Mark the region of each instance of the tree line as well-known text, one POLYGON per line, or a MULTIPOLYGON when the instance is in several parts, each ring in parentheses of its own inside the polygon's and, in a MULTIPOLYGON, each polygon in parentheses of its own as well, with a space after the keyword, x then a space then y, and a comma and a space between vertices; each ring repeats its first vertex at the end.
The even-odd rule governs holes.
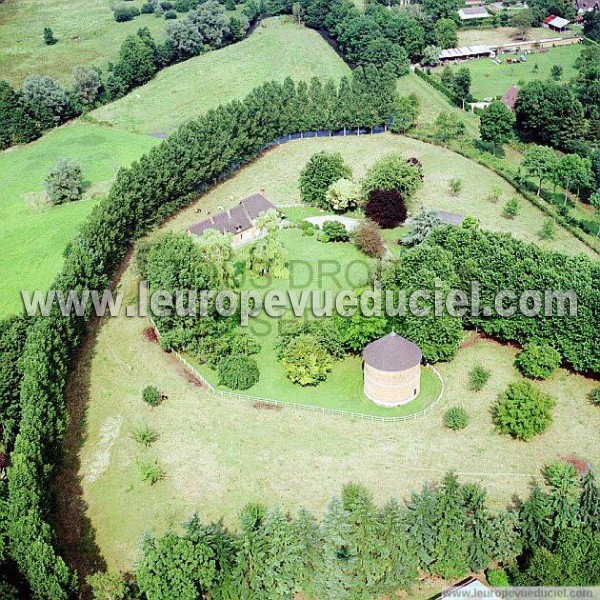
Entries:
POLYGON ((508 508, 494 513, 488 506, 485 488, 476 483, 462 483, 451 471, 437 483, 427 484, 403 503, 393 499, 381 507, 376 505, 370 492, 358 484, 346 484, 340 495, 331 500, 321 520, 302 508, 293 516, 278 508, 268 508, 256 503, 247 504, 239 513, 237 530, 226 529, 221 522, 203 523, 196 513, 180 527, 157 537, 148 535, 143 539, 134 581, 126 583, 115 573, 100 573, 89 578, 96 597, 131 598, 143 597, 154 600, 170 597, 192 600, 203 597, 226 599, 252 598, 291 599, 300 592, 314 598, 369 599, 391 595, 400 590, 410 590, 418 581, 420 572, 450 580, 485 570, 489 582, 494 585, 596 585, 600 580, 600 492, 592 471, 580 476, 571 463, 550 464, 543 470, 544 488, 536 483, 525 499, 516 498, 508 508))
MULTIPOLYGON (((284 83, 267 83, 255 89, 243 100, 230 102, 183 126, 129 168, 120 170, 108 195, 94 209, 66 250, 63 268, 50 288, 66 291, 72 289, 105 289, 130 244, 142 236, 153 226, 192 200, 231 171, 232 167, 251 160, 272 140, 297 131, 300 86, 288 80, 284 83)), ((5 571, 8 564, 15 564, 34 597, 58 600, 76 595, 76 578, 56 551, 48 513, 51 509, 50 484, 60 453, 67 420, 64 395, 68 371, 86 328, 86 319, 62 316, 56 311, 49 317, 30 320, 26 342, 16 323, 15 342, 7 341, 6 353, 14 370, 2 370, 3 377, 12 376, 21 380, 19 401, 20 419, 10 458, 7 481, 0 484, 0 557, 5 571), (17 344, 25 344, 22 354, 17 344)), ((336 106, 336 110, 322 110, 327 128, 380 126, 391 113, 396 94, 395 79, 386 71, 366 68, 357 70, 337 86, 324 86, 337 96, 322 94, 320 108, 336 106)), ((7 381, 0 389, 3 393, 1 405, 14 407, 16 392, 13 383, 7 381)), ((308 125, 316 124, 309 111, 316 109, 315 101, 299 113, 308 125)))

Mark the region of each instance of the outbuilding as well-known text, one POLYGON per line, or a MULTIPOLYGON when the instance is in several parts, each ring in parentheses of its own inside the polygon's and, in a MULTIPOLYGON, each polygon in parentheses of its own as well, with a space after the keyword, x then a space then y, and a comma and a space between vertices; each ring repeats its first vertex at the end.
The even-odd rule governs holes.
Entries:
POLYGON ((410 402, 419 394, 421 369, 422 353, 419 346, 393 332, 367 345, 363 353, 364 393, 367 398, 379 405, 389 407, 395 407, 410 402))
POLYGON ((545 19, 543 23, 543 27, 550 29, 554 31, 561 32, 565 31, 570 22, 569 20, 553 15, 551 15, 545 19))

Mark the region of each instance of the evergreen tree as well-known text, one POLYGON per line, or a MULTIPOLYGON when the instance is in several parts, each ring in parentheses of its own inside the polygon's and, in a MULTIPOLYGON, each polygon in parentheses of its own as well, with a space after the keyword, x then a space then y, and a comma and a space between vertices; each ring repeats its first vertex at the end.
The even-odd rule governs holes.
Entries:
POLYGON ((550 505, 548 496, 544 493, 537 483, 532 490, 529 497, 522 505, 519 512, 523 540, 525 549, 531 549, 537 546, 550 547, 552 540, 552 525, 550 519, 550 505))

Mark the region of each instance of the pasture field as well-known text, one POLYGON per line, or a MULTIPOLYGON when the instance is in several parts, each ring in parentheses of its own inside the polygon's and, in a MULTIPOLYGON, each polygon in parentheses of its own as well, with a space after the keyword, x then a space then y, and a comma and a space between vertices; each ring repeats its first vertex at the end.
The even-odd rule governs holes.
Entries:
MULTIPOLYGON (((458 29, 458 46, 488 45, 492 46, 517 42, 517 29, 513 27, 507 27, 489 28, 458 29)), ((573 35, 573 31, 568 31, 561 33, 539 27, 537 28, 530 28, 527 32, 525 41, 535 41, 543 39, 569 37, 573 35)))
POLYGON ((289 75, 296 81, 309 79, 316 76, 324 80, 329 78, 338 79, 351 71, 329 45, 315 31, 297 25, 288 18, 275 17, 263 21, 251 36, 236 44, 194 58, 164 70, 147 84, 134 90, 125 97, 91 112, 92 117, 101 122, 106 122, 116 127, 141 133, 170 132, 183 122, 190 120, 223 103, 236 99, 241 99, 259 84, 271 80, 282 81, 289 75))
POLYGON ((282 206, 300 204, 298 184, 299 173, 311 156, 318 151, 339 151, 352 168, 355 180, 362 177, 370 165, 387 152, 399 151, 407 157, 416 157, 423 162, 425 180, 411 208, 417 211, 421 202, 427 209, 436 209, 478 217, 482 227, 489 230, 510 232, 516 237, 525 241, 538 243, 541 247, 565 252, 569 254, 584 253, 589 256, 596 256, 593 252, 568 232, 558 226, 556 239, 548 241, 539 239, 537 234, 546 218, 544 214, 525 199, 521 198, 521 213, 512 221, 501 216, 505 202, 517 193, 509 184, 486 168, 448 150, 410 138, 390 134, 306 139, 287 143, 271 151, 201 198, 193 206, 170 219, 168 229, 183 230, 193 222, 204 218, 208 211, 217 212, 236 201, 263 188, 267 196, 274 204, 282 206), (449 189, 449 180, 458 177, 464 183, 459 196, 452 196, 449 189), (486 199, 494 187, 501 188, 501 200, 496 204, 486 199))
POLYGON ((95 198, 106 193, 119 168, 132 162, 158 142, 155 138, 131 134, 93 125, 77 122, 51 131, 36 142, 0 153, 0 171, 2 175, 2 186, 0 190, 0 235, 3 245, 0 255, 0 317, 21 311, 20 289, 46 290, 60 268, 64 249, 96 202, 95 198), (43 182, 49 170, 60 158, 74 159, 81 164, 84 180, 89 187, 81 201, 54 207, 44 201, 43 182))
MULTIPOLYGON (((462 67, 466 67, 470 70, 472 78, 471 93, 474 97, 480 100, 484 98, 502 96, 511 85, 520 86, 534 80, 545 80, 550 78, 552 65, 558 64, 562 66, 564 70, 560 81, 565 82, 573 78, 576 74, 575 63, 582 49, 582 45, 576 44, 571 46, 559 47, 550 49, 546 52, 538 52, 527 55, 527 63, 506 64, 506 57, 515 55, 500 55, 503 64, 499 65, 487 58, 468 61, 462 64, 451 68, 456 69, 462 67)), ((436 69, 437 74, 441 74, 441 69, 436 69)))
MULTIPOLYGON (((94 65, 105 70, 109 61, 113 60, 118 56, 120 45, 127 35, 133 34, 141 27, 148 27, 155 39, 162 39, 165 20, 149 15, 141 15, 130 22, 118 23, 114 20, 110 0, 5 0, 0 6, 0 77, 19 87, 29 74, 49 75, 65 83, 70 83, 72 70, 77 65, 94 65), (45 46, 42 36, 44 27, 51 27, 59 42, 52 46, 45 46)), ((133 4, 139 7, 143 2, 136 0, 133 4)))
MULTIPOLYGON (((558 398, 553 424, 545 435, 526 444, 494 433, 489 407, 508 383, 519 378, 513 364, 516 350, 484 339, 461 349, 453 363, 437 365, 448 388, 439 406, 415 420, 399 423, 379 423, 288 409, 262 409, 249 402, 219 397, 196 385, 177 360, 142 335, 149 322, 143 319, 115 318, 104 320, 94 345, 82 359, 86 366, 70 401, 73 429, 63 472, 55 483, 65 524, 72 523, 74 498, 61 496, 71 480, 81 485, 83 509, 95 542, 110 568, 130 570, 138 552, 140 538, 148 528, 157 533, 186 519, 196 510, 204 520, 223 518, 231 526, 244 503, 256 501, 294 511, 304 505, 319 515, 345 482, 354 481, 365 484, 381 503, 393 496, 405 498, 426 482, 438 480, 443 473, 453 468, 463 480, 480 482, 488 489, 491 503, 498 508, 510 502, 514 493, 526 494, 532 481, 546 463, 575 454, 598 464, 600 456, 597 440, 600 412, 585 398, 596 382, 561 370, 540 386, 558 398), (167 473, 165 479, 153 486, 141 482, 137 470, 138 459, 156 455, 167 473), (447 407, 462 404, 471 415, 467 429, 454 433, 444 428, 441 420, 447 407), (482 392, 476 393, 467 389, 466 374, 477 363, 491 369, 492 377, 482 392), (140 448, 130 437, 132 428, 146 424, 159 431, 160 438, 150 449, 140 448), (151 410, 140 400, 143 387, 155 384, 169 396, 161 405, 151 410)), ((76 557, 81 550, 81 532, 60 534, 68 553, 76 557)), ((122 282, 133 299, 133 272, 129 268, 122 282)))

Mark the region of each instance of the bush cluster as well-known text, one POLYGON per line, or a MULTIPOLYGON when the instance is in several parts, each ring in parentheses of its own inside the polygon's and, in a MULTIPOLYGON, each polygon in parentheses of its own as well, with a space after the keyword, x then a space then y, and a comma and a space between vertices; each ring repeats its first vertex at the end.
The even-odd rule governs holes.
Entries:
POLYGON ((534 379, 545 379, 551 376, 561 364, 561 356, 550 344, 544 343, 530 342, 524 346, 523 350, 517 357, 515 361, 518 368, 524 376, 534 379))
POLYGON ((219 375, 219 384, 234 390, 247 390, 258 382, 260 377, 258 366, 255 360, 246 356, 240 355, 234 355, 222 359, 219 363, 218 369, 219 375))
POLYGON ((468 413, 464 407, 455 406, 448 409, 444 415, 444 423, 447 428, 454 430, 459 430, 463 429, 467 426, 469 421, 469 417, 468 413))

